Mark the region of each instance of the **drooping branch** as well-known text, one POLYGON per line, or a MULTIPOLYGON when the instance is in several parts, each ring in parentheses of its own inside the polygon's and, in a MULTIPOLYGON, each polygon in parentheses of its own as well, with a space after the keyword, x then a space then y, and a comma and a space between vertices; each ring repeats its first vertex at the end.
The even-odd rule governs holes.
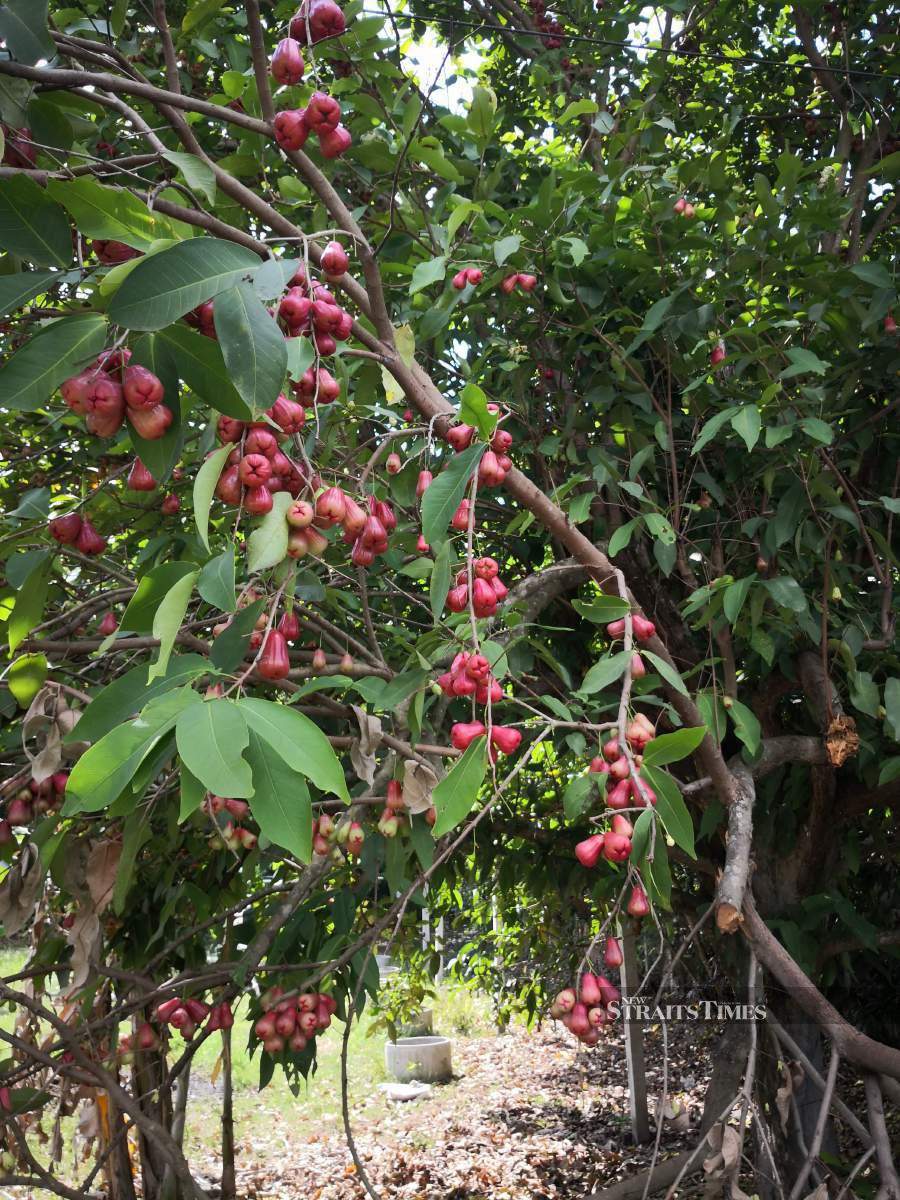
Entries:
POLYGON ((716 922, 720 932, 732 934, 738 930, 742 921, 742 908, 748 880, 753 833, 752 815, 755 798, 755 786, 751 773, 742 762, 732 765, 732 772, 737 784, 733 802, 729 809, 725 864, 716 894, 716 922))

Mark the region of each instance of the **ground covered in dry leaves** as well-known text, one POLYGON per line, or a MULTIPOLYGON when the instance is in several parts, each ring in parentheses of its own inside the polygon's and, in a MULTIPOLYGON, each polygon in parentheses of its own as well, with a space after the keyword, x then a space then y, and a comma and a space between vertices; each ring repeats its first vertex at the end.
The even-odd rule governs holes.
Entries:
MULTIPOLYGON (((624 1050, 619 1030, 593 1050, 579 1050, 561 1027, 549 1024, 537 1032, 514 1028, 499 1037, 453 1038, 454 1082, 434 1088, 428 1097, 411 1103, 388 1103, 375 1084, 366 1094, 353 1096, 353 1128, 359 1155, 374 1186, 388 1200, 574 1200, 635 1173, 649 1163, 653 1147, 635 1147, 630 1140, 624 1050)), ((314 1131, 304 1119, 302 1098, 297 1102, 297 1124, 282 1112, 272 1112, 271 1137, 258 1133, 239 1144, 238 1192, 242 1199, 360 1200, 365 1195, 347 1149, 340 1118, 340 1096, 314 1131)), ((708 1071, 711 1029, 696 1025, 669 1029, 669 1094, 679 1100, 684 1114, 664 1127, 662 1158, 694 1144, 708 1071)), ((647 1032, 648 1087, 652 1098, 662 1083, 662 1036, 658 1027, 647 1032)), ((212 1153, 193 1162, 212 1181, 218 1178, 218 1165, 212 1153)))

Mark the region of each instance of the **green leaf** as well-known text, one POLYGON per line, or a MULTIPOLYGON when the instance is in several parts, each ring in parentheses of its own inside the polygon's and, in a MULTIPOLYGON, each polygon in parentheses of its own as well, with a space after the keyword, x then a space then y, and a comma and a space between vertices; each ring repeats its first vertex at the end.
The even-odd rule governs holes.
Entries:
POLYGON ((486 441, 490 439, 496 428, 498 420, 497 414, 489 412, 487 408, 488 400, 486 395, 480 387, 473 383, 469 383, 461 391, 459 417, 461 422, 474 426, 482 438, 486 441))
POLYGON ((186 575, 175 583, 160 603, 154 615, 152 630, 153 636, 160 641, 159 655, 157 661, 151 665, 148 675, 148 682, 165 675, 175 640, 185 616, 188 604, 200 572, 198 570, 186 575))
POLYGON ((275 566, 285 558, 287 553, 289 530, 285 517, 287 510, 294 501, 289 493, 282 491, 273 495, 273 507, 263 518, 261 523, 248 539, 247 569, 249 573, 255 573, 275 566))
POLYGON ((684 695, 689 695, 688 691, 679 673, 662 659, 648 650, 642 649, 641 654, 652 663, 664 681, 668 683, 670 687, 684 695))
MULTIPOLYGON (((193 707, 202 707, 199 695, 189 687, 183 687, 152 700, 143 709, 135 721, 115 727, 87 750, 74 767, 68 779, 63 816, 69 816, 82 812, 98 812, 112 804, 130 782, 141 764, 159 740, 174 727, 181 716, 193 707)), ((146 677, 146 667, 137 668, 146 677)))
POLYGON ((561 243, 564 243, 567 247, 574 266, 580 266, 589 253, 589 247, 582 239, 572 236, 566 236, 559 239, 561 243))
POLYGON ((253 795, 253 783, 250 768, 242 755, 249 742, 249 731, 241 708, 233 701, 216 698, 192 706, 182 713, 175 726, 177 748, 183 762, 211 793, 227 797, 247 798, 253 795))
POLYGON ((698 454, 716 435, 725 424, 732 419, 736 411, 735 407, 729 407, 710 418, 705 424, 691 451, 692 455, 698 454))
POLYGON ((157 608, 173 586, 185 576, 195 572, 194 564, 182 562, 173 562, 159 565, 142 577, 120 621, 120 629, 140 633, 151 633, 157 608))
POLYGON ((234 547, 232 546, 208 562, 201 571, 198 583, 198 590, 201 597, 208 603, 224 612, 232 612, 236 606, 235 583, 235 570, 234 547))
POLYGON ((57 204, 28 176, 17 175, 0 181, 0 247, 39 266, 64 268, 71 264, 73 257, 72 237, 69 220, 64 210, 57 204))
POLYGON ((586 98, 582 98, 569 103, 559 118, 557 124, 563 125, 580 116, 594 114, 599 111, 599 107, 596 101, 586 98))
POLYGON ((624 549, 627 547, 635 530, 640 522, 640 518, 633 518, 614 531, 609 541, 608 548, 608 555, 613 558, 624 549))
POLYGON ((632 843, 632 851, 631 858, 633 862, 639 863, 645 856, 650 840, 651 830, 655 820, 654 810, 649 807, 640 812, 634 823, 634 831, 631 839, 632 843))
POLYGON ((63 741, 70 743, 83 741, 96 742, 122 721, 165 693, 189 684, 210 670, 207 660, 196 653, 172 657, 165 675, 148 684, 146 664, 136 666, 102 689, 91 701, 75 727, 63 741))
POLYGON ((891 736, 895 742, 900 742, 900 678, 891 677, 886 680, 884 687, 884 706, 886 714, 885 720, 891 736))
POLYGON ((292 769, 301 773, 324 792, 336 795, 349 804, 350 798, 340 762, 325 735, 314 722, 296 710, 276 702, 254 699, 242 699, 237 703, 251 728, 270 744, 292 769))
POLYGON ((643 761, 645 765, 661 766, 684 759, 692 753, 701 743, 707 732, 706 726, 683 728, 672 733, 657 736, 648 743, 643 752, 643 761))
POLYGON ((207 791, 202 782, 193 775, 185 765, 180 763, 180 802, 178 823, 181 824, 200 808, 204 800, 207 791))
POLYGON ((115 240, 141 251, 147 251, 157 240, 178 238, 181 230, 190 233, 189 227, 174 222, 153 211, 141 200, 128 191, 103 185, 89 176, 70 180, 50 180, 47 187, 48 194, 69 212, 80 233, 92 239, 115 240))
POLYGON ((209 513, 216 486, 227 459, 234 448, 233 443, 225 443, 205 460, 196 474, 193 487, 193 508, 198 534, 204 547, 209 551, 209 513))
POLYGON ((48 558, 43 558, 31 571, 22 585, 17 591, 14 608, 7 622, 10 654, 14 651, 40 621, 44 611, 51 572, 52 561, 48 558))
POLYGON ((799 422, 800 427, 814 440, 826 445, 832 443, 834 435, 832 427, 826 422, 818 418, 812 417, 804 417, 799 422))
POLYGON ((181 377, 193 392, 219 412, 241 420, 251 420, 254 414, 233 384, 227 370, 221 349, 214 340, 192 330, 185 325, 174 325, 157 335, 158 339, 166 344, 170 350, 181 377))
POLYGON ((253 780, 253 793, 250 803, 251 811, 260 828, 261 833, 272 843, 283 848, 302 861, 308 863, 312 856, 312 811, 309 791, 303 775, 292 769, 267 741, 251 728, 247 758, 250 764, 253 780))
POLYGON ((54 271, 34 271, 24 270, 0 277, 0 317, 15 312, 35 296, 46 291, 56 281, 67 278, 54 271))
POLYGON ((850 678, 850 701, 854 708, 874 718, 877 717, 880 699, 878 686, 873 679, 870 673, 863 671, 855 671, 850 678))
POLYGON ((48 661, 43 653, 21 655, 10 665, 7 677, 10 692, 21 708, 28 708, 35 696, 43 685, 48 673, 48 661))
POLYGON ((642 872, 645 883, 649 884, 649 893, 651 898, 667 909, 671 909, 671 877, 666 846, 662 839, 657 838, 654 853, 654 858, 652 864, 648 861, 642 872))
POLYGON ((732 428, 744 439, 748 452, 753 450, 759 438, 761 430, 761 417, 757 405, 743 405, 734 415, 731 420, 732 428))
POLYGON ((510 256, 518 251, 521 245, 521 238, 517 235, 509 235, 498 240, 494 244, 494 257, 498 266, 502 266, 510 256))
POLYGON ((693 824, 691 818, 676 782, 669 774, 648 764, 646 757, 640 771, 657 795, 656 813, 660 816, 668 833, 679 847, 692 858, 696 858, 693 824))
POLYGON ((240 283, 218 294, 214 308, 215 328, 226 365, 237 390, 250 408, 259 411, 269 408, 281 392, 287 369, 287 353, 285 338, 264 304, 249 284, 240 283))
POLYGON ((202 26, 224 6, 225 0, 194 0, 182 21, 182 32, 186 34, 192 32, 202 26))
POLYGON ((52 59, 57 51, 48 29, 48 0, 7 0, 0 10, 0 34, 13 58, 23 64, 32 65, 43 59, 52 59))
POLYGON ((623 651, 597 662, 589 669, 577 690, 583 694, 591 694, 605 689, 623 677, 632 655, 623 651))
POLYGON ((589 601, 574 600, 571 605, 582 617, 596 624, 607 624, 624 617, 630 609, 629 602, 617 596, 596 595, 589 601))
POLYGON ((421 507, 422 531, 426 542, 433 546, 447 540, 450 521, 462 498, 473 474, 486 448, 480 441, 453 457, 433 481, 423 495, 421 507))
POLYGON ((61 383, 97 356, 106 344, 107 326, 103 317, 91 314, 66 317, 55 321, 29 339, 0 369, 0 394, 4 408, 25 411, 34 411, 45 406, 61 383))
POLYGON ((762 580, 762 585, 770 594, 778 606, 798 613, 807 611, 807 603, 806 598, 797 580, 790 576, 779 576, 770 580, 762 580))
POLYGON ((761 729, 759 721, 751 709, 737 700, 732 700, 731 706, 728 710, 737 736, 744 745, 751 756, 755 756, 761 744, 761 729))
POLYGON ((723 597, 723 608, 726 618, 732 626, 736 623, 750 588, 756 581, 754 577, 745 577, 736 581, 725 590, 723 597))
POLYGON ((483 736, 473 741, 447 774, 437 785, 432 794, 432 802, 437 811, 437 819, 432 831, 435 839, 455 828, 469 813, 474 805, 487 770, 487 738, 483 736))
POLYGON ((449 589, 451 577, 451 565, 453 556, 452 543, 444 540, 440 545, 434 557, 434 564, 431 575, 429 587, 429 601, 434 623, 439 624, 449 589))
POLYGON ((482 140, 489 138, 494 127, 497 107, 497 98, 493 89, 485 86, 476 86, 473 90, 472 100, 468 112, 468 120, 469 126, 477 139, 482 140))
POLYGON ((563 807, 566 820, 572 822, 578 820, 588 808, 595 793, 595 780, 600 777, 590 774, 583 774, 572 779, 566 788, 563 797, 563 807))
POLYGON ((209 661, 220 670, 227 673, 234 671, 246 656, 249 646, 249 639, 256 621, 265 607, 265 598, 261 598, 237 612, 228 624, 227 629, 214 639, 209 661))
POLYGON ((112 909, 118 916, 123 913, 134 876, 134 870, 137 857, 142 847, 152 834, 152 827, 145 810, 141 809, 130 814, 124 822, 121 854, 118 865, 112 899, 112 909))
POLYGON ((444 280, 446 269, 446 259, 443 255, 417 264, 413 271, 409 290, 409 294, 413 295, 422 290, 444 280))
POLYGON ((216 203, 216 183, 215 174, 210 166, 196 155, 177 151, 165 150, 162 155, 165 159, 175 165, 182 175, 190 188, 202 194, 212 206, 216 203))
POLYGON ((813 373, 822 376, 828 371, 828 364, 820 359, 813 352, 801 347, 791 347, 786 352, 787 356, 791 361, 792 365, 782 371, 778 378, 782 380, 790 378, 800 374, 813 373))
POLYGON ((109 312, 112 320, 128 329, 159 330, 173 323, 192 309, 236 284, 260 265, 260 258, 248 248, 218 238, 202 237, 182 242, 140 262, 128 276, 114 297, 109 312))
MULTIPOLYGON (((855 276, 871 286, 880 289, 893 289, 894 284, 890 273, 882 262, 866 262, 856 264, 850 268, 850 272, 855 276)), ((889 157, 895 159, 900 167, 900 156, 895 153, 889 157)))

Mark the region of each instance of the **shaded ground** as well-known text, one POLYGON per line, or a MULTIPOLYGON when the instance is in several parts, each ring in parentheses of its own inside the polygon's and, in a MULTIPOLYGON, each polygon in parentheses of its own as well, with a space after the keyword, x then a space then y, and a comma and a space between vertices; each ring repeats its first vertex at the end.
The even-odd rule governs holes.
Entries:
MULTIPOLYGON (((517 1027, 502 1036, 453 1037, 455 1082, 434 1089, 427 1099, 407 1104, 388 1104, 373 1078, 353 1084, 353 1128, 359 1155, 375 1187, 389 1200, 570 1200, 629 1175, 649 1163, 651 1148, 630 1146, 624 1053, 619 1032, 591 1051, 578 1050, 563 1030, 549 1026, 531 1034, 517 1027)), ((239 1140, 238 1192, 245 1199, 359 1200, 364 1195, 340 1126, 340 1095, 335 1089, 331 1102, 310 1121, 301 1097, 293 1111, 283 1105, 267 1110, 266 1093, 253 1097, 259 1118, 252 1133, 239 1140)), ((686 1114, 663 1131, 662 1157, 693 1144, 708 1071, 706 1046, 711 1031, 699 1026, 670 1030, 669 1080, 686 1114)), ((653 1093, 661 1085, 661 1035, 658 1028, 647 1033, 648 1085, 653 1093)), ((192 1161, 211 1180, 218 1176, 218 1160, 206 1137, 204 1146, 191 1147, 192 1161)))

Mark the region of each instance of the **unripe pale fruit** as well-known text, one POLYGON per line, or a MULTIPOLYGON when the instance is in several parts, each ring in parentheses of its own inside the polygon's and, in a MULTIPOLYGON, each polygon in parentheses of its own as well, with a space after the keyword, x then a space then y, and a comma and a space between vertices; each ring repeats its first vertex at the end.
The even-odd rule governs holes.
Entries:
POLYGON ((346 846, 348 853, 354 855, 358 855, 361 853, 365 838, 365 834, 361 825, 357 822, 352 822, 347 835, 346 846))
POLYGON ((612 817, 611 825, 611 829, 613 833, 629 838, 633 836, 633 827, 631 822, 622 813, 618 813, 612 817))
POLYGON ((327 668, 327 658, 323 649, 319 646, 314 652, 312 658, 311 667, 314 672, 321 672, 327 668))
POLYGON ((588 1020, 595 1031, 604 1025, 608 1020, 606 1012, 604 1008, 596 1005, 588 1010, 588 1020))
POLYGON ((351 671, 355 668, 355 661, 349 652, 345 652, 342 656, 339 663, 339 671, 343 673, 347 673, 351 671))
POLYGON ((290 37, 281 40, 276 47, 271 59, 270 67, 271 73, 276 82, 283 86, 294 86, 300 83, 305 71, 305 64, 302 56, 300 42, 290 37))
POLYGON ((287 523, 294 529, 304 529, 310 526, 315 516, 315 510, 312 504, 303 500, 297 500, 287 509, 286 516, 287 523))
POLYGON ((617 782, 628 778, 630 774, 630 766, 626 757, 622 756, 611 763, 608 768, 608 772, 611 779, 617 782))
POLYGON ((597 834, 589 837, 576 845, 575 850, 576 857, 583 867, 590 869, 595 867, 602 853, 605 839, 605 835, 597 834))
POLYGON ((385 466, 388 473, 392 475, 398 474, 402 468, 402 461, 400 457, 396 452, 392 452, 387 457, 385 466))
POLYGON ((604 963, 609 967, 620 967, 623 962, 623 957, 620 943, 618 939, 614 937, 610 937, 606 939, 604 954, 604 963))
POLYGON ((171 493, 166 495, 161 505, 161 510, 164 515, 173 515, 179 512, 180 508, 180 501, 177 495, 171 493))
POLYGON ((555 1003, 563 1013, 570 1013, 573 1009, 577 1001, 576 995, 573 989, 567 988, 558 993, 555 1003))

